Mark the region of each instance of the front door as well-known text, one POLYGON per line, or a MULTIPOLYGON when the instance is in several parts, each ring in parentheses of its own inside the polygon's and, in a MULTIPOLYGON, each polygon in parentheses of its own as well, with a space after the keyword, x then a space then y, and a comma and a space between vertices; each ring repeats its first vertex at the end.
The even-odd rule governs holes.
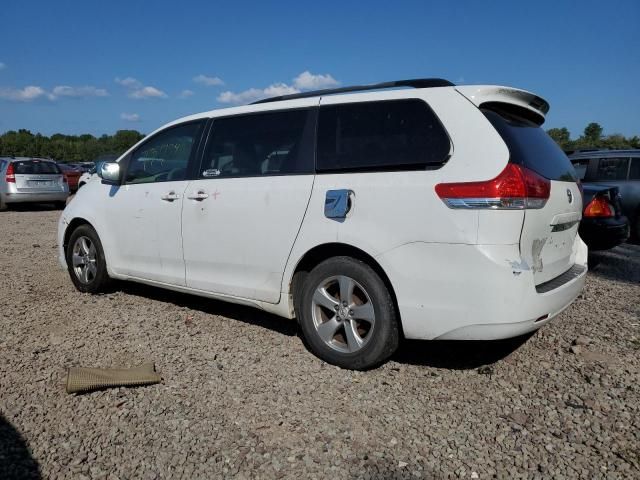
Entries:
POLYGON ((279 301, 283 271, 306 211, 314 179, 313 142, 316 111, 311 108, 253 114, 215 119, 197 179, 190 182, 186 190, 183 211, 183 236, 187 286, 214 293, 275 303, 279 301))
POLYGON ((106 199, 109 224, 115 244, 114 269, 118 272, 137 278, 184 286, 186 281, 182 251, 182 224, 181 219, 188 166, 191 159, 195 157, 203 122, 192 122, 166 129, 150 138, 132 153, 125 169, 123 185, 111 189, 106 199))

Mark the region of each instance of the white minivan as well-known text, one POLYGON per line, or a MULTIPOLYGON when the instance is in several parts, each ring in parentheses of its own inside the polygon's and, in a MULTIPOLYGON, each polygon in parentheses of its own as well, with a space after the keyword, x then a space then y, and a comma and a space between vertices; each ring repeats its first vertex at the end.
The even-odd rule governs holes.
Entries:
POLYGON ((65 209, 59 224, 60 259, 80 292, 103 292, 111 279, 129 280, 256 307, 298 321, 308 347, 323 360, 345 368, 364 369, 380 364, 396 350, 400 339, 501 339, 534 331, 562 312, 581 293, 587 269, 587 249, 577 233, 582 210, 581 190, 571 163, 541 127, 549 107, 545 100, 527 91, 499 86, 457 86, 442 79, 421 79, 303 93, 267 99, 245 106, 216 110, 183 118, 156 130, 115 161, 101 165, 99 181, 88 182, 65 209))

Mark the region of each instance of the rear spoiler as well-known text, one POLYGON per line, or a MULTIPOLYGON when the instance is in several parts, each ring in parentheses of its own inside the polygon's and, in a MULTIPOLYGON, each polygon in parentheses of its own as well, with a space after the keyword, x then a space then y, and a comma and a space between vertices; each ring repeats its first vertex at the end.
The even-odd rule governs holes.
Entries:
POLYGON ((456 90, 479 108, 481 107, 499 110, 506 110, 524 117, 540 125, 544 123, 545 117, 549 110, 549 105, 547 101, 540 97, 528 91, 502 86, 474 85, 467 86, 455 86, 456 90))

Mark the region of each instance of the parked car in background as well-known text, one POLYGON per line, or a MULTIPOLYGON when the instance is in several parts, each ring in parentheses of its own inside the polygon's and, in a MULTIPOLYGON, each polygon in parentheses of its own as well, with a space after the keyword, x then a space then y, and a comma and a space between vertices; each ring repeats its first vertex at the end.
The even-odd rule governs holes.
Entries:
POLYGON ((7 205, 22 203, 53 203, 59 207, 64 208, 69 192, 69 188, 64 175, 56 163, 52 160, 24 157, 0 157, 0 210, 5 209, 7 205))
POLYGON ((629 236, 629 223, 627 217, 622 214, 618 187, 612 187, 595 184, 585 184, 583 188, 583 201, 584 205, 583 216, 579 229, 579 234, 588 247, 590 251, 610 249, 626 241, 629 236))
POLYGON ((577 233, 583 202, 573 168, 567 157, 541 127, 549 107, 545 100, 524 90, 495 86, 457 86, 442 79, 423 79, 287 95, 244 106, 211 111, 171 122, 137 143, 116 162, 102 164, 99 179, 88 182, 61 215, 58 234, 60 260, 78 291, 96 293, 105 290, 110 279, 130 280, 257 307, 291 319, 296 316, 309 348, 323 360, 345 368, 364 369, 381 363, 396 351, 401 331, 407 339, 504 339, 537 330, 561 313, 581 292, 587 272, 587 248, 577 233))
POLYGON ((601 186, 618 187, 620 198, 621 213, 628 218, 631 229, 631 234, 636 240, 640 240, 640 150, 585 150, 571 153, 569 157, 580 179, 585 187, 593 183, 601 186))
POLYGON ((80 177, 81 177, 82 173, 79 169, 69 164, 61 163, 57 163, 58 166, 64 175, 68 184, 70 193, 77 191, 80 177))

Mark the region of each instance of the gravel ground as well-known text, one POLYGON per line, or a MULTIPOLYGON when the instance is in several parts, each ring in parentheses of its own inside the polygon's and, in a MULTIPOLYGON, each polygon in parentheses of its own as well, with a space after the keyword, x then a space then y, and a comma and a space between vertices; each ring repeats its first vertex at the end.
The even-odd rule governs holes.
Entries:
POLYGON ((113 293, 96 297, 78 293, 56 261, 56 224, 60 212, 43 209, 2 212, 0 221, 0 478, 39 476, 46 478, 547 478, 640 478, 640 246, 625 245, 599 256, 600 264, 589 273, 586 290, 564 314, 530 338, 504 342, 406 342, 393 360, 371 372, 344 371, 324 363, 308 353, 297 335, 296 323, 250 309, 131 284, 120 284, 113 293), (151 360, 165 378, 163 384, 129 389, 121 388, 74 396, 63 392, 67 366, 132 366, 151 360))

